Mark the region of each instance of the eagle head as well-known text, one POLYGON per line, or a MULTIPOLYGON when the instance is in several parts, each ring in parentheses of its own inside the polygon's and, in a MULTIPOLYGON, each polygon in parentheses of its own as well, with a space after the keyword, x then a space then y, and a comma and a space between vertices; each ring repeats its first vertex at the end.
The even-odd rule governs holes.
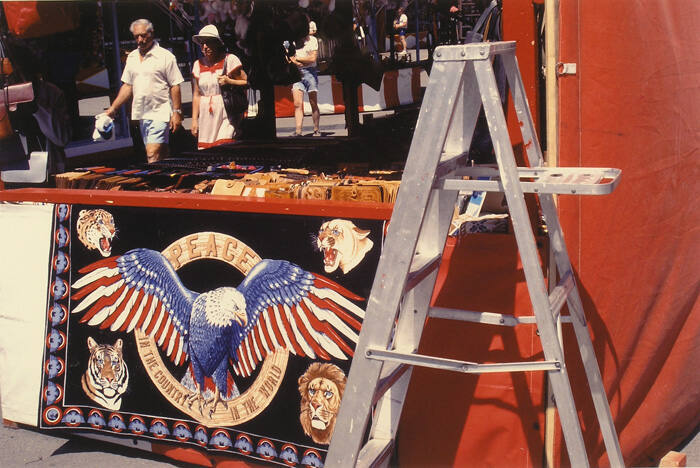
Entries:
POLYGON ((246 302, 244 297, 237 289, 228 287, 222 287, 205 293, 205 316, 207 320, 211 325, 223 327, 229 326, 236 322, 242 327, 246 327, 248 320, 246 309, 246 302))

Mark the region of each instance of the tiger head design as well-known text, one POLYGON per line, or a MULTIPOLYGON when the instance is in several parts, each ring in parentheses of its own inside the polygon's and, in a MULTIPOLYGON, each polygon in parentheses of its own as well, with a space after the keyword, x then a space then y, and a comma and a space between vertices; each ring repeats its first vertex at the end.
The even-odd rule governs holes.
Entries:
POLYGON ((314 442, 321 444, 329 444, 334 430, 337 415, 347 379, 345 373, 338 367, 332 364, 315 362, 311 364, 298 381, 301 398, 300 421, 305 434, 311 437, 314 442))
POLYGON ((116 233, 116 229, 113 217, 110 213, 102 209, 95 209, 91 210, 81 210, 78 218, 77 225, 78 237, 85 247, 90 250, 97 249, 103 257, 107 257, 111 255, 112 245, 112 241, 116 233))
POLYGON ((92 337, 88 337, 87 343, 90 354, 87 371, 82 375, 82 387, 88 397, 104 407, 115 411, 120 409, 122 396, 126 392, 129 381, 128 369, 122 353, 123 340, 118 338, 114 345, 98 344, 92 337))
POLYGON ((368 237, 371 231, 359 229, 352 221, 341 219, 334 219, 321 225, 316 241, 318 250, 323 252, 324 269, 328 274, 340 267, 343 273, 347 273, 361 262, 367 253, 373 246, 373 241, 368 237))

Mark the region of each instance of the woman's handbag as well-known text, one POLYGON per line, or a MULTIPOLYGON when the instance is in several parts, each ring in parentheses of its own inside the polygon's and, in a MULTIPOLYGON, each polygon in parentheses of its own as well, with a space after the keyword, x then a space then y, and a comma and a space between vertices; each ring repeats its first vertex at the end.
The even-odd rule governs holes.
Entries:
MULTIPOLYGON (((228 118, 232 125, 235 125, 237 120, 236 117, 239 116, 248 110, 248 95, 246 86, 230 85, 222 85, 220 87, 226 113, 228 118)), ((226 69, 227 55, 224 61, 223 74, 226 75, 227 73, 226 69)))

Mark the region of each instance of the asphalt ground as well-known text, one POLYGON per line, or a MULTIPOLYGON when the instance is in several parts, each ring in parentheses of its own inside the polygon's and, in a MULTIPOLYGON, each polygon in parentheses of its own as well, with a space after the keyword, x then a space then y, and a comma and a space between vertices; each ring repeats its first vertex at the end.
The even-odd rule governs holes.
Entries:
MULTIPOLYGON (((0 424, 0 467, 6 468, 25 467, 77 467, 98 466, 102 468, 145 467, 190 467, 195 465, 172 461, 166 457, 137 449, 79 437, 70 437, 57 432, 43 432, 22 428, 12 428, 0 424)), ((686 467, 700 467, 700 434, 696 434, 676 450, 684 453, 687 458, 686 467)))

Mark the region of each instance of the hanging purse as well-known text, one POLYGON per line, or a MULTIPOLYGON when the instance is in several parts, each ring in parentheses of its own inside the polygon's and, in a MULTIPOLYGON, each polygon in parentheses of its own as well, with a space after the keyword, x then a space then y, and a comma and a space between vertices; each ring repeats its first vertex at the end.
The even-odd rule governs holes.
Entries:
MULTIPOLYGON (((239 117, 248 110, 247 86, 229 85, 222 85, 220 87, 226 113, 230 123, 236 126, 239 117)), ((225 76, 227 73, 227 54, 224 60, 223 73, 225 76)))
POLYGON ((4 86, 0 95, 0 104, 11 108, 16 105, 22 103, 30 102, 34 100, 34 96, 33 87, 31 81, 18 84, 4 86))

